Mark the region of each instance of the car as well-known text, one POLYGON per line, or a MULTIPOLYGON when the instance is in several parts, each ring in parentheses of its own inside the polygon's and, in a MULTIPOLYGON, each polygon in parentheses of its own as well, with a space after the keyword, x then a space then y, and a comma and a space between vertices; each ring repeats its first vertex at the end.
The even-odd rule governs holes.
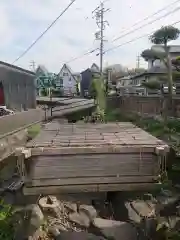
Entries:
POLYGON ((5 106, 0 106, 0 116, 10 115, 14 114, 14 111, 13 111, 9 109, 5 106))

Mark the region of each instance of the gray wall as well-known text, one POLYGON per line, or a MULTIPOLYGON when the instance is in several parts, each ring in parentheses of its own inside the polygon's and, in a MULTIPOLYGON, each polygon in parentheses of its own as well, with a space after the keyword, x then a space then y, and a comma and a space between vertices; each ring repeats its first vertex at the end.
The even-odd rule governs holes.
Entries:
POLYGON ((7 107, 13 110, 18 110, 25 109, 36 108, 36 94, 35 79, 35 75, 31 72, 27 70, 22 69, 18 67, 12 66, 12 65, 0 62, 0 81, 2 82, 4 89, 5 103, 7 107))
MULTIPOLYGON (((12 115, 9 115, 0 117, 0 137, 1 139, 2 135, 7 134, 11 132, 15 131, 21 128, 24 128, 31 124, 38 122, 40 122, 45 119, 45 112, 41 109, 32 109, 28 111, 18 112, 12 115)), ((2 146, 0 146, 0 150, 2 146)))

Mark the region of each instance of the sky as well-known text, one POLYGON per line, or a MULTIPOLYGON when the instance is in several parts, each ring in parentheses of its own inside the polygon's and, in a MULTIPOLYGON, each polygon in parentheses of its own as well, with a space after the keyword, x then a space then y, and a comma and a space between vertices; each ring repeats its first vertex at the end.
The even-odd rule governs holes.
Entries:
MULTIPOLYGON (((78 59, 75 61, 69 61, 80 56, 89 50, 99 47, 99 41, 95 40, 95 33, 98 29, 96 21, 92 16, 92 11, 100 4, 99 0, 76 0, 66 13, 60 19, 30 51, 18 61, 14 64, 27 69, 32 69, 31 62, 34 61, 36 65, 43 64, 49 71, 57 73, 59 72, 63 64, 68 62, 68 64, 74 72, 79 72, 89 67, 94 63, 99 64, 99 56, 96 56, 96 52, 78 59)), ((137 57, 143 50, 151 47, 151 44, 147 36, 135 41, 126 43, 145 34, 149 34, 163 26, 172 24, 179 20, 180 12, 180 1, 170 7, 147 21, 140 21, 176 0, 152 0, 148 1, 142 0, 128 0, 124 1, 118 0, 108 0, 104 3, 106 8, 111 10, 106 12, 104 18, 109 24, 104 31, 105 39, 104 46, 105 50, 122 44, 122 46, 106 53, 103 60, 104 67, 114 64, 120 64, 126 67, 131 68, 136 67, 137 57), (113 42, 114 39, 153 20, 173 11, 175 8, 177 11, 157 21, 127 35, 113 42), (142 22, 133 27, 131 27, 139 21, 142 22)), ((72 0, 0 0, 0 51, 1 61, 11 63, 20 56, 60 13, 72 0)), ((140 67, 146 67, 146 63, 141 58, 140 63, 140 67)), ((172 42, 172 44, 180 44, 180 39, 172 42)), ((174 26, 180 28, 180 22, 174 26)))

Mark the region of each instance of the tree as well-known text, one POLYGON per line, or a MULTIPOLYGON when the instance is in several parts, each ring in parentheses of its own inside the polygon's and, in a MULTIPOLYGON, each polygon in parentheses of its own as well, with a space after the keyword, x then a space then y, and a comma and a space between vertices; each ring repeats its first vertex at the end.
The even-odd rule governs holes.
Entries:
POLYGON ((176 70, 176 71, 180 72, 180 56, 175 59, 171 59, 173 60, 171 62, 173 66, 176 70))
MULTIPOLYGON (((179 29, 172 26, 167 26, 163 27, 154 32, 150 37, 150 41, 155 44, 162 44, 164 48, 165 56, 165 64, 167 68, 168 78, 168 86, 169 98, 170 102, 172 102, 173 86, 172 69, 171 59, 170 59, 168 42, 172 40, 176 40, 179 36, 180 35, 180 31, 179 29)), ((169 107, 171 107, 170 105, 169 107)))
POLYGON ((165 59, 165 53, 163 52, 156 51, 151 49, 147 49, 145 50, 141 53, 141 57, 143 57, 145 61, 151 60, 153 62, 158 59, 159 60, 160 60, 164 61, 165 59))
POLYGON ((172 104, 173 86, 173 78, 176 72, 173 72, 172 65, 177 67, 176 68, 177 71, 178 66, 180 70, 180 59, 176 59, 176 61, 171 61, 169 51, 168 41, 175 40, 179 37, 180 33, 180 30, 172 26, 166 26, 159 29, 153 33, 150 37, 150 41, 155 44, 159 44, 163 47, 162 48, 163 51, 157 51, 150 49, 144 50, 141 55, 145 60, 146 61, 150 59, 153 62, 158 59, 162 61, 164 64, 167 70, 167 78, 166 76, 162 78, 157 79, 157 83, 156 81, 152 83, 143 83, 143 86, 150 89, 157 89, 161 91, 161 97, 162 95, 164 100, 164 82, 168 82, 168 100, 166 104, 165 104, 163 99, 163 106, 164 112, 166 108, 165 118, 167 118, 167 111, 172 110, 173 108, 172 104))

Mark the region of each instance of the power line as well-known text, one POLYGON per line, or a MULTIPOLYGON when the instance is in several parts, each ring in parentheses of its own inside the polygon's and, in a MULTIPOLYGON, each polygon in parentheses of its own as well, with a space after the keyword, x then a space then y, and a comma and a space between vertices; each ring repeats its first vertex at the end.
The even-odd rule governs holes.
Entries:
POLYGON ((132 33, 136 32, 136 31, 141 29, 149 25, 150 25, 155 22, 161 20, 161 19, 170 15, 180 10, 180 7, 178 7, 173 10, 165 14, 164 15, 157 18, 145 24, 144 24, 141 26, 137 28, 135 28, 135 29, 128 32, 114 39, 112 42, 114 42, 120 39, 121 38, 122 38, 132 33))
MULTIPOLYGON (((153 17, 165 10, 179 2, 180 2, 180 0, 176 0, 175 2, 171 3, 160 9, 154 13, 141 20, 137 22, 128 28, 131 28, 136 26, 140 23, 145 21, 152 17, 153 17)), ((124 29, 124 30, 120 32, 122 33, 128 31, 126 30, 128 29, 124 29)))
MULTIPOLYGON (((79 55, 79 56, 72 58, 68 61, 65 63, 67 64, 74 61, 79 59, 85 56, 95 52, 96 51, 102 49, 102 53, 103 51, 103 49, 98 47, 94 49, 94 48, 89 49, 84 52, 84 53, 79 55)), ((100 11, 100 7, 102 7, 101 5, 102 4, 103 4, 108 1, 110 0, 104 0, 102 3, 95 8, 92 12, 93 15, 95 13, 96 15, 98 11, 100 11)), ((105 10, 104 8, 104 11, 105 12, 110 9, 105 10)), ((101 38, 104 42, 104 35, 103 38, 101 38)), ((100 12, 99 17, 100 17, 101 12, 100 12)), ((102 48, 102 44, 101 42, 101 46, 102 48)), ((106 21, 105 21, 106 23, 108 22, 106 21)), ((97 34, 96 32, 95 36, 97 34)), ((100 53, 96 54, 99 55, 99 54, 100 53)), ((102 10, 103 8, 101 8, 102 10)), ((97 38, 96 39, 97 41, 97 38)))
POLYGON ((65 63, 67 64, 74 61, 79 59, 85 56, 95 52, 97 50, 99 50, 99 48, 94 48, 96 49, 90 49, 86 51, 86 52, 81 55, 80 55, 77 57, 71 59, 67 62, 65 63))
MULTIPOLYGON (((175 13, 175 12, 180 10, 180 7, 178 7, 173 10, 165 14, 164 15, 157 18, 137 28, 124 34, 113 40, 110 42, 114 42, 118 40, 119 40, 119 39, 131 34, 132 33, 133 33, 138 30, 142 29, 142 28, 151 24, 157 21, 162 19, 163 18, 172 14, 175 13)), ((97 50, 97 47, 96 49, 92 49, 91 52, 86 52, 78 57, 76 58, 74 58, 67 62, 71 62, 77 60, 82 57, 88 55, 93 52, 97 50)), ((164 10, 169 6, 178 2, 180 2, 180 0, 176 1, 165 7, 161 9, 155 13, 151 15, 152 17, 153 16, 160 12, 164 10)), ((133 25, 133 26, 137 25, 139 22, 133 25)), ((148 17, 147 16, 146 20, 149 18, 150 18, 150 16, 148 17)), ((103 53, 105 53, 110 50, 107 50, 103 53)), ((148 34, 144 35, 147 36, 147 35, 148 34)), ((114 49, 113 47, 112 49, 114 49)), ((144 20, 145 22, 145 19, 144 20)))
MULTIPOLYGON (((118 48, 131 43, 140 39, 145 38, 143 37, 148 37, 155 32, 153 31, 147 34, 142 35, 138 37, 134 38, 129 41, 123 43, 113 47, 106 50, 105 51, 104 53, 106 53, 114 50, 118 48)), ((86 55, 88 55, 91 53, 89 52, 85 53, 85 54, 80 56, 76 58, 73 58, 76 60, 81 58, 86 55)), ((173 25, 172 26, 177 24, 180 23, 180 21, 178 21, 169 25, 173 25)), ((96 50, 98 49, 94 49, 94 51, 96 50)))
POLYGON ((71 0, 71 2, 69 4, 58 16, 47 28, 32 44, 16 59, 14 60, 12 64, 13 64, 23 57, 39 40, 48 32, 59 19, 70 7, 76 0, 71 0))
MULTIPOLYGON (((133 42, 142 38, 147 37, 154 33, 154 31, 151 31, 153 32, 140 36, 135 38, 131 40, 126 42, 113 47, 108 49, 103 53, 105 53, 109 52, 120 47, 133 42)), ((172 26, 177 24, 180 23, 180 21, 177 21, 177 22, 170 24, 172 26)))

